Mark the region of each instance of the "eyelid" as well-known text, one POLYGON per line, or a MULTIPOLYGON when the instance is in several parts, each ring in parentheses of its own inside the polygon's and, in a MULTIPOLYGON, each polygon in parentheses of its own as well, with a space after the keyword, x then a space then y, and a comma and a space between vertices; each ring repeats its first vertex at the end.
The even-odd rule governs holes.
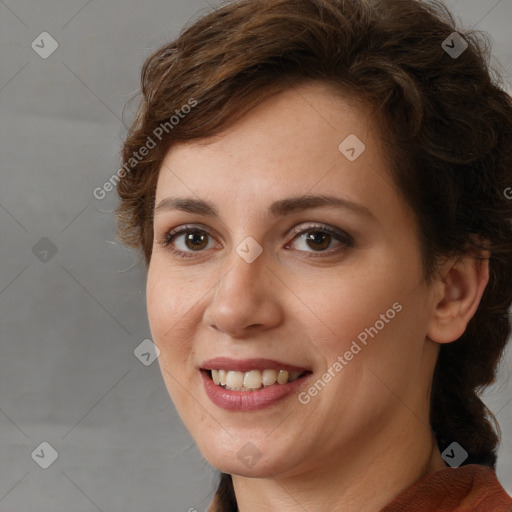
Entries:
POLYGON ((342 230, 329 225, 318 223, 303 223, 297 226, 292 229, 291 233, 296 234, 300 234, 308 231, 312 231, 316 229, 319 231, 324 231, 328 233, 336 235, 348 242, 350 240, 353 244, 353 239, 349 234, 342 230))
POLYGON ((187 224, 180 225, 165 232, 166 237, 169 235, 180 234, 183 232, 190 231, 204 231, 211 236, 210 228, 206 226, 199 223, 187 224))

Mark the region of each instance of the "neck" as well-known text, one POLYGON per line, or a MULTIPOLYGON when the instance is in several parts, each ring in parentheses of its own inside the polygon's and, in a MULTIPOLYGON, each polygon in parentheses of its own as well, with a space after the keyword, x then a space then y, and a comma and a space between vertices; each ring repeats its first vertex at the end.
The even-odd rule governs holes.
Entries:
POLYGON ((327 510, 334 512, 377 512, 391 501, 402 491, 424 476, 446 467, 442 459, 434 437, 429 427, 422 423, 422 428, 418 428, 418 420, 408 422, 407 428, 402 428, 394 442, 389 442, 389 437, 383 433, 376 436, 362 447, 344 449, 343 453, 333 454, 331 462, 321 461, 317 466, 291 476, 278 475, 267 478, 250 478, 233 475, 233 483, 238 506, 238 512, 268 512, 278 510, 285 512, 301 509, 316 512, 327 510))

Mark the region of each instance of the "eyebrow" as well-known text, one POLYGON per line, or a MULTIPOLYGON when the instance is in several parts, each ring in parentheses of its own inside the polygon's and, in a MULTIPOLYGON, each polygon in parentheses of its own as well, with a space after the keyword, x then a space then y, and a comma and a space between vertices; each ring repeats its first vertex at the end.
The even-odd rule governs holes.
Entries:
MULTIPOLYGON (((285 216, 299 211, 322 207, 327 207, 331 206, 344 208, 364 215, 373 217, 370 211, 365 207, 357 203, 338 197, 326 195, 302 195, 290 197, 273 202, 268 209, 268 214, 273 217, 285 216)), ((166 211, 178 210, 190 213, 220 218, 218 210, 212 203, 191 197, 169 197, 160 201, 155 208, 155 214, 166 211)))

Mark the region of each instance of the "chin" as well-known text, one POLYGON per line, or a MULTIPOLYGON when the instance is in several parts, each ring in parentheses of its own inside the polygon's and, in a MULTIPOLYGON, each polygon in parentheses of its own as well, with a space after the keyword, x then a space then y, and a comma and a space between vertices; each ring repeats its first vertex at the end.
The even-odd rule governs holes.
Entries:
POLYGON ((262 458, 252 463, 245 463, 239 460, 236 453, 231 456, 228 454, 224 453, 222 454, 212 454, 212 456, 205 457, 209 464, 221 472, 250 478, 267 478, 281 472, 282 468, 278 467, 281 463, 276 460, 265 460, 262 458))
POLYGON ((280 474, 287 473, 299 464, 301 457, 295 450, 293 459, 289 455, 290 449, 281 443, 281 449, 276 451, 276 446, 270 443, 267 434, 263 433, 260 442, 253 437, 253 441, 242 442, 240 437, 229 437, 229 433, 224 435, 230 439, 226 442, 225 436, 204 437, 197 445, 203 456, 210 465, 222 472, 252 478, 267 478, 280 474))

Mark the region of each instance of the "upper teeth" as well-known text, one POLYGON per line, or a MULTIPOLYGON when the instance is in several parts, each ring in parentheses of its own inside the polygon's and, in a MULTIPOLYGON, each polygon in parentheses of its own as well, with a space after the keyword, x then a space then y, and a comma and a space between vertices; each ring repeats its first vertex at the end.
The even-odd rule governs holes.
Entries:
POLYGON ((212 369, 211 373, 214 383, 231 390, 239 390, 243 391, 250 390, 254 390, 277 383, 282 384, 296 380, 301 374, 301 372, 293 371, 266 369, 262 372, 259 370, 252 370, 244 373, 239 371, 223 370, 212 369))

